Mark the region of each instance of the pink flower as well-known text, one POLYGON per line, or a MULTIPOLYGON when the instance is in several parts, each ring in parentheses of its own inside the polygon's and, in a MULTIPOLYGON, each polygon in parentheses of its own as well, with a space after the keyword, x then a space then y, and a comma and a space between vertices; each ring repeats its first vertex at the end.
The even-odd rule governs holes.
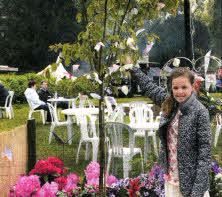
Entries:
POLYGON ((199 92, 200 86, 202 85, 202 81, 205 80, 201 77, 196 75, 195 78, 193 86, 195 91, 198 92, 199 92))
POLYGON ((89 185, 94 186, 99 185, 99 179, 100 169, 100 165, 96 162, 91 162, 87 167, 87 169, 85 171, 87 181, 87 185, 89 185))
POLYGON ((33 195, 31 196, 34 197, 56 197, 56 193, 58 192, 58 184, 54 182, 51 182, 51 184, 47 182, 46 182, 40 190, 33 195))
POLYGON ((64 186, 64 190, 67 192, 70 192, 77 187, 77 183, 79 182, 79 178, 76 174, 70 173, 67 178, 67 183, 65 187, 64 186))
POLYGON ((115 183, 117 183, 118 180, 115 176, 111 175, 107 177, 107 185, 110 186, 115 183))
POLYGON ((19 177, 17 185, 15 187, 14 192, 16 196, 20 197, 24 197, 29 196, 33 193, 39 190, 40 188, 40 182, 39 177, 35 175, 30 175, 32 176, 21 176, 19 177))

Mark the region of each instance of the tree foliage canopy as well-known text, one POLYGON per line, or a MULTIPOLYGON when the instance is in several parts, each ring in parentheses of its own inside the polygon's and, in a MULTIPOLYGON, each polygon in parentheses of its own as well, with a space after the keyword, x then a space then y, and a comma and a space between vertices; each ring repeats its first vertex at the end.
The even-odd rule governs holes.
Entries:
POLYGON ((49 52, 48 48, 51 44, 59 42, 65 43, 68 42, 72 42, 77 39, 78 32, 81 31, 81 25, 77 25, 75 18, 77 11, 72 0, 23 0, 17 1, 9 0, 5 0, 0 2, 2 3, 3 17, 0 18, 0 24, 4 24, 4 35, 0 37, 0 47, 1 55, 0 64, 15 65, 13 66, 19 67, 19 70, 39 70, 55 60, 55 54, 49 52))

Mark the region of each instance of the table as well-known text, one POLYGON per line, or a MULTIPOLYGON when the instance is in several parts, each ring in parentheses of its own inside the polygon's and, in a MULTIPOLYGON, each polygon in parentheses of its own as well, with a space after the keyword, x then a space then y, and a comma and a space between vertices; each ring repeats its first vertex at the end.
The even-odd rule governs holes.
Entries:
MULTIPOLYGON (((67 115, 68 125, 69 123, 68 129, 71 129, 67 132, 71 135, 68 136, 68 139, 72 139, 73 135, 73 117, 78 116, 79 114, 83 115, 87 115, 90 119, 92 128, 92 132, 95 132, 96 130, 95 122, 99 113, 99 108, 69 108, 71 109, 67 109, 60 111, 65 115, 67 115)), ((68 140, 70 141, 71 144, 72 142, 72 140, 68 140)))
POLYGON ((69 102, 74 103, 76 99, 74 98, 69 98, 60 97, 56 98, 51 98, 46 101, 54 103, 54 107, 57 108, 57 104, 56 106, 57 102, 67 102, 71 103, 69 102))
MULTIPOLYGON (((55 108, 57 112, 57 103, 60 102, 68 102, 69 103, 68 108, 70 108, 70 104, 73 106, 71 107, 75 107, 75 103, 76 99, 74 98, 69 99, 71 98, 69 98, 60 97, 56 98, 51 98, 47 100, 49 103, 50 101, 55 108)), ((58 111, 58 119, 60 119, 60 115, 58 111)))
POLYGON ((147 159, 147 153, 150 149, 150 142, 148 137, 148 132, 153 131, 155 132, 156 131, 159 129, 159 122, 148 122, 141 124, 141 123, 139 124, 131 123, 127 125, 129 126, 134 130, 144 130, 145 132, 145 136, 144 153, 144 160, 146 163, 147 159))

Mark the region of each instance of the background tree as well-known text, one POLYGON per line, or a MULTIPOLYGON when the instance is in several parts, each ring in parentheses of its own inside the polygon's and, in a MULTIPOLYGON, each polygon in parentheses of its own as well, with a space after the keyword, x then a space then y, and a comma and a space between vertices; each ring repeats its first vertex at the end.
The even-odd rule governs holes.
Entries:
MULTIPOLYGON (((118 83, 121 78, 121 74, 118 72, 114 72, 110 75, 106 75, 110 73, 109 67, 114 64, 115 60, 119 60, 121 66, 125 62, 127 54, 131 56, 134 63, 141 57, 137 49, 137 38, 138 30, 143 27, 145 20, 153 19, 158 17, 159 10, 162 8, 172 13, 176 13, 176 9, 178 5, 179 1, 171 0, 161 0, 163 1, 155 0, 90 0, 87 8, 87 12, 83 15, 80 13, 76 16, 79 22, 84 19, 86 22, 86 30, 78 35, 78 41, 73 44, 63 44, 65 45, 58 44, 50 47, 56 51, 61 46, 63 50, 63 56, 65 59, 67 66, 72 59, 78 58, 86 60, 90 64, 92 71, 98 73, 99 79, 101 81, 99 89, 100 89, 99 111, 100 149, 100 155, 99 159, 100 167, 100 191, 102 196, 104 180, 103 177, 105 173, 105 168, 104 135, 103 131, 104 123, 104 98, 105 80, 109 82, 111 79, 118 83)), ((147 35, 149 43, 156 40, 157 36, 153 34, 147 35)), ((85 6, 85 1, 83 1, 83 6, 85 6)))
POLYGON ((82 30, 81 24, 77 24, 75 18, 77 11, 75 7, 74 1, 70 0, 62 1, 64 0, 22 0, 18 1, 10 0, 2 0, 1 10, 3 10, 2 17, 0 19, 0 24, 4 24, 4 36, 0 36, 0 64, 19 67, 20 71, 40 70, 50 63, 55 61, 56 55, 48 50, 49 45, 59 42, 64 43, 76 41, 78 33, 82 30))

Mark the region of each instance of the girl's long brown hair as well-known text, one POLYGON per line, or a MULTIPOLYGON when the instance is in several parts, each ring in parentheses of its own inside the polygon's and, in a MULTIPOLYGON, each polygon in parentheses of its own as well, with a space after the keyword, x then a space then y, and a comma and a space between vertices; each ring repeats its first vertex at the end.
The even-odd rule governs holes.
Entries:
POLYGON ((174 79, 182 76, 187 78, 190 82, 192 86, 195 78, 193 73, 189 70, 189 68, 184 67, 180 67, 174 70, 173 70, 170 76, 169 82, 170 86, 170 93, 169 95, 163 103, 161 108, 163 112, 165 117, 170 117, 171 114, 173 110, 173 107, 176 101, 173 94, 172 87, 172 80, 174 79))

